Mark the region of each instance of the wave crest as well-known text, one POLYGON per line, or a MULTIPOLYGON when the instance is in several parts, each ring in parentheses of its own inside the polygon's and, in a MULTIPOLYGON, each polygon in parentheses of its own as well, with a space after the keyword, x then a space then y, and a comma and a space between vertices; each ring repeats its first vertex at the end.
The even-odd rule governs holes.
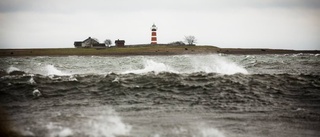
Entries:
POLYGON ((215 55, 210 55, 212 56, 195 56, 191 57, 187 56, 184 60, 175 60, 171 62, 167 61, 155 61, 151 59, 145 59, 142 64, 143 68, 126 71, 125 70, 122 74, 134 73, 135 74, 141 74, 150 72, 161 73, 159 72, 181 73, 195 73, 200 72, 213 73, 226 74, 230 75, 238 73, 247 74, 248 74, 248 71, 243 67, 231 61, 226 59, 226 58, 215 55), (182 66, 181 63, 185 63, 182 66), (175 64, 180 64, 178 65, 175 64))

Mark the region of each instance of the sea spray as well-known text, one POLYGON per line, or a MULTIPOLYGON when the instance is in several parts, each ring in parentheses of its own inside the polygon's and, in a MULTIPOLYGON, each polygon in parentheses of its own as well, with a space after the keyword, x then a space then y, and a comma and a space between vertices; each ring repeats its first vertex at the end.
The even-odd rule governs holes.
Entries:
POLYGON ((229 60, 223 57, 215 55, 211 55, 209 56, 195 56, 192 58, 189 59, 191 60, 190 64, 192 64, 193 68, 193 72, 199 72, 214 73, 227 74, 231 75, 232 74, 239 73, 248 74, 248 71, 244 68, 229 60))
POLYGON ((200 130, 199 128, 201 135, 201 137, 225 137, 223 133, 218 130, 214 128, 201 128, 200 130))
MULTIPOLYGON (((157 74, 162 72, 179 73, 187 73, 187 74, 200 72, 215 73, 226 74, 230 74, 241 73, 246 74, 249 72, 241 66, 246 66, 247 61, 238 61, 233 59, 226 56, 212 55, 175 55, 173 56, 143 56, 121 57, 99 57, 89 58, 81 57, 75 58, 74 56, 68 57, 48 57, 48 59, 44 61, 42 58, 37 58, 33 60, 33 63, 27 64, 19 64, 18 66, 14 66, 3 68, 10 72, 14 70, 27 70, 27 73, 35 74, 48 75, 52 75, 61 76, 79 74, 107 74, 111 73, 124 74, 132 73, 139 74, 144 74, 149 72, 153 72, 157 74), (42 65, 33 65, 39 63, 42 65), (64 67, 57 67, 62 66, 64 67)), ((28 59, 22 58, 18 58, 20 62, 24 62, 28 59)))
POLYGON ((132 128, 131 126, 123 122, 120 116, 110 107, 105 106, 103 107, 95 108, 91 108, 86 111, 84 115, 85 116, 89 118, 88 122, 83 122, 78 124, 82 124, 83 128, 86 132, 85 134, 89 136, 104 136, 108 137, 123 136, 129 135, 130 132, 132 128), (99 112, 98 114, 96 113, 99 112))
POLYGON ((154 60, 145 59, 147 60, 143 60, 143 68, 141 69, 125 71, 124 74, 131 73, 139 74, 151 72, 155 72, 156 74, 162 72, 178 72, 173 69, 173 68, 166 64, 160 62, 152 61, 154 60))
POLYGON ((227 74, 231 75, 232 74, 239 73, 248 74, 248 71, 244 68, 237 64, 223 57, 217 56, 218 55, 202 56, 190 56, 186 55, 188 56, 177 56, 180 58, 184 58, 183 62, 177 59, 171 61, 171 62, 164 60, 159 60, 155 61, 152 59, 148 59, 142 60, 143 64, 143 68, 133 70, 125 71, 124 74, 131 73, 139 74, 151 72, 155 72, 157 74, 161 72, 180 73, 195 73, 199 72, 214 73, 227 74), (183 63, 188 63, 184 65, 177 65, 175 64, 180 64, 183 63))
POLYGON ((28 82, 29 82, 29 84, 33 85, 37 84, 34 79, 33 77, 35 76, 31 76, 31 77, 28 82))
POLYGON ((74 134, 72 130, 70 128, 66 127, 64 127, 55 123, 50 122, 47 126, 46 124, 47 129, 50 131, 47 136, 50 137, 69 137, 73 135, 74 134))
POLYGON ((46 66, 47 74, 48 75, 60 75, 58 76, 70 75, 70 74, 63 72, 59 70, 53 65, 48 65, 46 66))
POLYGON ((195 123, 197 124, 193 126, 197 127, 195 128, 197 131, 197 133, 200 134, 195 136, 206 137, 224 137, 226 136, 222 133, 224 132, 222 132, 216 128, 213 127, 205 123, 201 122, 199 123, 195 123))
POLYGON ((7 70, 6 72, 9 74, 12 72, 16 71, 20 71, 20 69, 16 67, 10 66, 7 70))

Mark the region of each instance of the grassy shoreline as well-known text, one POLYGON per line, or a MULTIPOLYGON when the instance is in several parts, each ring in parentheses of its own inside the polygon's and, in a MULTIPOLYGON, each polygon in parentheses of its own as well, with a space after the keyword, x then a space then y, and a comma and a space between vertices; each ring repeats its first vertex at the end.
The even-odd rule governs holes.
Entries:
POLYGON ((172 55, 195 54, 212 54, 216 53, 231 54, 285 54, 300 53, 304 53, 319 54, 320 52, 319 50, 295 50, 273 49, 251 49, 229 48, 220 48, 212 46, 176 46, 160 45, 155 46, 130 46, 122 48, 118 48, 116 47, 99 49, 91 48, 66 48, 32 49, 0 49, 0 57, 15 56, 68 56, 72 55, 87 56, 93 55, 102 56, 121 56, 142 55, 172 55))

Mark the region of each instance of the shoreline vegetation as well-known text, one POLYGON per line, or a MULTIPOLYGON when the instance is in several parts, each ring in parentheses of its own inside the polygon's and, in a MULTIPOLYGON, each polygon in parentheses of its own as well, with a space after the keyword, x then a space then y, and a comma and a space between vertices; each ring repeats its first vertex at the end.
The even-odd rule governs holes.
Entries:
POLYGON ((254 49, 230 48, 220 48, 213 46, 183 46, 161 45, 148 46, 138 45, 129 45, 125 47, 98 48, 45 48, 39 49, 41 48, 35 49, 0 49, 0 57, 15 56, 70 56, 74 55, 85 56, 90 56, 94 55, 99 56, 120 56, 143 55, 172 55, 195 54, 220 54, 218 53, 227 54, 238 54, 242 55, 257 54, 291 54, 302 53, 319 54, 320 52, 319 50, 298 50, 276 49, 262 49, 258 48, 254 49))

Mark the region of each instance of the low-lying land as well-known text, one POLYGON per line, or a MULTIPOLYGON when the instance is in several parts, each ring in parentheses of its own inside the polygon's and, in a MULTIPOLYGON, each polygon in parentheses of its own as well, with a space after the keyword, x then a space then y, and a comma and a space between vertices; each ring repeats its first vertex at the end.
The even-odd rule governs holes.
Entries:
POLYGON ((228 48, 220 48, 213 46, 171 46, 167 45, 145 46, 140 46, 134 45, 136 46, 129 46, 122 48, 115 47, 107 48, 101 48, 97 49, 93 48, 54 48, 48 49, 50 48, 36 49, 0 49, 0 56, 4 57, 7 56, 60 56, 79 55, 84 56, 88 55, 111 56, 117 56, 138 55, 170 55, 193 54, 210 54, 214 53, 233 54, 279 54, 302 53, 311 53, 316 54, 320 53, 320 50, 294 50, 272 49, 250 49, 228 48))

